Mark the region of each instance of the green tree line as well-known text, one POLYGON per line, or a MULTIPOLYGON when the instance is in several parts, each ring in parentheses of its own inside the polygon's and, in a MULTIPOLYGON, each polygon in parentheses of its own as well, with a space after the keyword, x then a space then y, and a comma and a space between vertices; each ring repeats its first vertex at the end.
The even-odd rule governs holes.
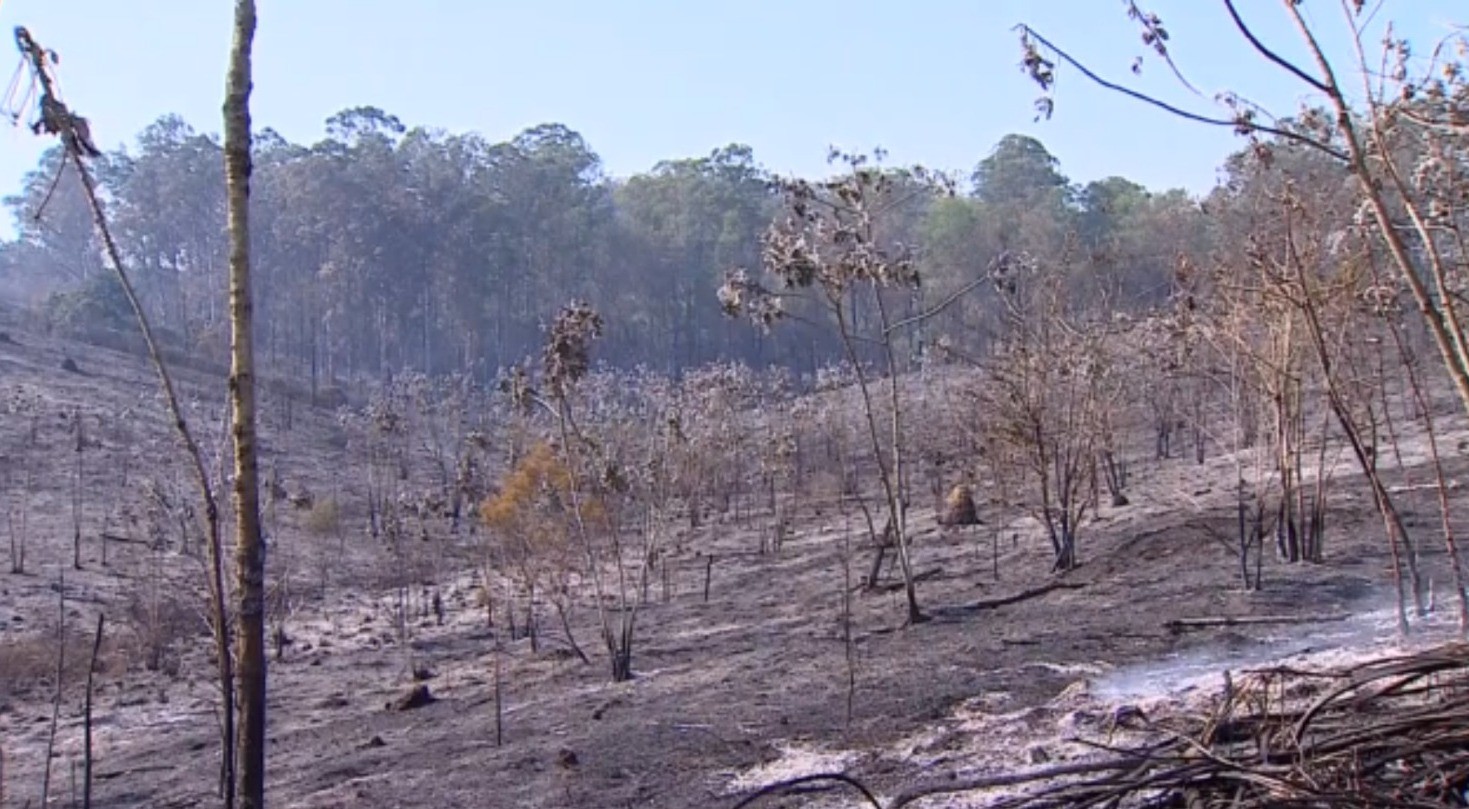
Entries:
MULTIPOLYGON (((714 292, 730 269, 759 266, 763 234, 780 206, 770 178, 747 145, 729 144, 698 158, 668 160, 629 178, 610 177, 587 140, 562 124, 537 125, 500 144, 474 134, 408 126, 379 108, 344 109, 326 120, 325 138, 310 146, 293 143, 267 128, 256 135, 252 211, 260 363, 267 372, 319 379, 368 378, 398 371, 469 371, 486 379, 538 349, 545 319, 569 298, 585 299, 609 317, 599 358, 617 367, 641 366, 670 373, 718 360, 810 371, 842 356, 828 329, 812 328, 775 340, 723 317, 714 292)), ((1029 251, 1072 267, 1075 299, 1144 307, 1165 298, 1180 250, 1203 249, 1209 236, 1199 203, 1180 190, 1154 192, 1121 177, 1074 185, 1040 141, 1010 134, 980 159, 953 195, 924 186, 906 194, 900 168, 885 221, 889 238, 918 247, 925 284, 892 303, 913 316, 979 276, 1002 252, 1029 251)), ((214 358, 227 352, 225 193, 220 139, 168 114, 143 130, 132 145, 95 160, 115 234, 161 331, 175 349, 214 358)), ((59 331, 76 336, 129 329, 127 304, 103 267, 89 213, 71 170, 58 172, 59 150, 44 155, 18 191, 4 199, 16 223, 17 237, 0 245, 0 277, 7 292, 59 331)), ((914 331, 904 356, 916 357, 939 336, 981 350, 999 306, 992 291, 980 290, 914 331)))

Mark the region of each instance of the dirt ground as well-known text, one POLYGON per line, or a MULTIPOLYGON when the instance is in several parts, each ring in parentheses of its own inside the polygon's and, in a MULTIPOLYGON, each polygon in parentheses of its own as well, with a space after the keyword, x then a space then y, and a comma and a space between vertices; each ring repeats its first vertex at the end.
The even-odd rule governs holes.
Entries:
MULTIPOLYGON (((1235 559, 1210 531, 1232 531, 1232 459, 1217 454, 1202 466, 1183 459, 1136 461, 1127 507, 1105 508, 1080 536, 1081 565, 1046 594, 993 608, 983 604, 1052 582, 1050 549, 1033 520, 985 512, 986 526, 943 532, 921 511, 914 557, 928 623, 904 628, 901 591, 852 592, 852 664, 843 635, 843 590, 865 572, 869 551, 859 545, 856 523, 833 509, 803 508, 793 537, 775 554, 760 554, 750 529, 717 522, 688 537, 671 568, 668 598, 657 589, 639 617, 631 683, 611 684, 589 605, 575 612, 575 629, 594 660, 584 666, 550 639, 537 654, 524 639, 508 644, 500 660, 503 738, 496 744, 495 645, 468 565, 441 584, 446 620, 423 613, 405 650, 393 630, 390 593, 370 586, 367 538, 315 539, 287 525, 276 539, 275 559, 334 577, 287 622, 294 643, 270 670, 269 801, 277 807, 679 807, 731 805, 750 790, 781 777, 826 769, 846 770, 887 795, 911 784, 1037 764, 1069 755, 1065 737, 1087 728, 1098 733, 1110 708, 1179 691, 1189 677, 1306 651, 1386 642, 1392 635, 1391 561, 1366 489, 1343 457, 1333 487, 1325 564, 1287 565, 1266 553, 1263 591, 1242 591, 1235 559), (1229 616, 1332 616, 1350 612, 1347 620, 1170 632, 1169 619, 1229 616), (387 709, 413 682, 409 662, 423 670, 436 702, 411 710, 387 709), (713 554, 709 598, 703 598, 706 557, 713 554)), ((14 408, 0 417, 1 487, 11 522, 27 501, 28 573, 0 575, 0 679, 0 807, 37 806, 52 715, 59 582, 63 573, 69 656, 81 660, 100 611, 109 626, 94 704, 96 806, 217 806, 217 717, 203 616, 186 611, 181 620, 193 622, 171 671, 148 671, 136 650, 137 595, 155 587, 197 593, 202 569, 198 560, 125 542, 109 543, 109 567, 99 563, 102 529, 125 535, 122 459, 128 458, 127 488, 150 475, 175 482, 178 458, 146 365, 131 357, 13 332, 15 344, 0 344, 0 397, 34 395, 42 404, 33 444, 30 419, 14 408), (61 415, 79 409, 100 446, 84 452, 83 571, 71 570, 74 439, 61 415), (75 357, 82 374, 59 370, 64 354, 75 357)), ((288 470, 288 479, 348 499, 361 494, 332 413, 297 405, 289 433, 266 397, 265 460, 288 470)), ((82 677, 66 677, 51 773, 51 798, 70 802, 81 761, 82 677)), ((1453 612, 1431 493, 1409 489, 1402 495, 1436 583, 1442 613, 1453 612)), ((222 412, 205 376, 184 372, 185 391, 200 424, 217 425, 222 412)), ((1469 473, 1459 447, 1469 436, 1460 422, 1439 424, 1455 477, 1469 473)), ((835 795, 810 794, 760 805, 846 805, 835 795)), ((924 806, 979 805, 935 799, 924 806)))

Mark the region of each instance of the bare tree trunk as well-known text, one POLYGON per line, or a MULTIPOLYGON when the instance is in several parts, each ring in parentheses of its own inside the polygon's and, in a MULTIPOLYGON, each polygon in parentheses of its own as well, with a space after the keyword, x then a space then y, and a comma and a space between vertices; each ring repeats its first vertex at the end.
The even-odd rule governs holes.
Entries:
POLYGON ((231 342, 230 390, 235 456, 234 505, 236 513, 236 572, 239 603, 238 668, 240 805, 246 809, 261 809, 264 805, 266 723, 265 572, 266 552, 261 532, 255 436, 255 406, 252 309, 248 211, 251 169, 250 94, 252 88, 251 54, 257 16, 254 0, 237 0, 224 107, 224 147, 228 211, 231 342))
MULTIPOLYGON (((852 336, 856 331, 848 317, 841 301, 836 301, 833 310, 847 357, 853 368, 862 398, 863 414, 874 453, 893 531, 894 543, 903 572, 908 624, 917 624, 926 620, 917 601, 916 588, 905 535, 906 523, 901 482, 901 467, 891 468, 881 440, 876 418, 876 407, 871 394, 869 382, 856 352, 852 336)), ((901 448, 895 444, 891 449, 893 460, 901 460, 901 448)), ((881 562, 879 557, 869 584, 875 583, 881 562)), ((895 382, 890 380, 890 392, 894 397, 893 404, 897 405, 895 382)), ((896 426, 900 412, 896 406, 892 415, 896 426)), ((889 373, 895 373, 896 369, 889 365, 889 373)), ((852 312, 858 309, 853 301, 852 312)))
POLYGON ((65 573, 62 569, 58 574, 58 611, 56 679, 49 733, 47 739, 40 802, 42 807, 50 806, 51 769, 59 720, 60 707, 62 699, 65 675, 66 616, 65 603, 65 573))
POLYGON ((99 612, 87 675, 84 709, 84 752, 83 809, 92 809, 93 763, 93 727, 92 719, 94 675, 97 667, 97 661, 103 636, 104 622, 104 615, 99 612))
MULTIPOLYGON (((1458 549, 1455 537, 1448 498, 1448 487, 1439 448, 1439 442, 1429 401, 1414 369, 1410 347, 1404 343, 1403 336, 1393 323, 1389 328, 1404 364, 1409 390, 1405 397, 1416 403, 1421 412, 1434 470, 1438 495, 1442 530, 1453 573, 1458 605, 1458 623, 1461 636, 1469 635, 1469 591, 1466 587, 1463 561, 1458 549)), ((1394 451, 1399 450, 1395 435, 1392 440, 1394 451)))
POLYGON ((569 612, 567 608, 567 596, 563 590, 562 595, 552 600, 558 615, 568 644, 571 650, 583 664, 590 664, 590 660, 575 638, 569 617, 569 612))
POLYGON ((74 454, 75 458, 72 492, 71 512, 73 525, 73 554, 72 565, 74 570, 82 570, 80 554, 81 540, 81 511, 85 436, 80 409, 74 411, 72 428, 75 432, 74 454))

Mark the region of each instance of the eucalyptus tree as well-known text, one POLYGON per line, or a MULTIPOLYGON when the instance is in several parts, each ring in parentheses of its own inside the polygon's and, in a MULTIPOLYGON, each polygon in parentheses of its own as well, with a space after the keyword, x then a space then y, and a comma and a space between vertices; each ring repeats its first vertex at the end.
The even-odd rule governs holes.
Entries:
MULTIPOLYGON (((751 148, 737 144, 716 149, 704 158, 662 161, 649 172, 636 175, 615 187, 618 222, 642 266, 613 303, 640 312, 649 328, 641 332, 641 344, 627 347, 645 355, 655 352, 668 370, 698 366, 752 343, 750 336, 733 330, 707 302, 707 289, 719 283, 726 268, 758 262, 760 234, 775 212, 774 198, 766 173, 755 164, 751 148)), ((608 339, 616 349, 615 336, 608 339)))
POLYGON ((227 320, 225 285, 227 253, 224 175, 218 170, 223 158, 219 138, 197 132, 179 116, 167 114, 139 133, 137 154, 118 153, 102 178, 115 199, 111 213, 118 241, 131 266, 135 267, 139 286, 158 324, 181 336, 191 346, 210 338, 219 354, 223 353, 227 320))

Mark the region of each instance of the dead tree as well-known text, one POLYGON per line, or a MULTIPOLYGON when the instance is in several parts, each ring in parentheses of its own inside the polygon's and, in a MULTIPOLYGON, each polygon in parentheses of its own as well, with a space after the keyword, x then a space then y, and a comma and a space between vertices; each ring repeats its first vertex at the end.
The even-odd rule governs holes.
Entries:
MULTIPOLYGON (((952 192, 952 182, 917 167, 905 177, 918 187, 913 194, 897 189, 893 173, 871 165, 867 157, 833 151, 830 158, 844 167, 842 176, 818 185, 797 179, 782 184, 787 214, 765 233, 763 251, 763 268, 777 280, 781 292, 767 286, 743 269, 729 272, 718 294, 726 314, 747 317, 764 330, 792 315, 789 297, 810 293, 815 306, 834 323, 861 398, 862 411, 898 559, 903 573, 908 624, 927 620, 919 606, 909 544, 907 512, 911 472, 905 452, 904 417, 906 406, 900 393, 897 341, 902 333, 917 326, 980 284, 976 281, 962 288, 929 311, 898 319, 887 296, 894 291, 912 291, 921 282, 915 257, 906 247, 883 237, 883 216, 916 195, 952 192), (867 366, 858 346, 875 348, 884 385, 867 366), (864 315, 876 323, 875 328, 862 329, 864 315)), ((879 555, 888 547, 874 530, 879 555)))
MULTIPOLYGON (((1231 0, 1223 0, 1231 24, 1258 55, 1325 100, 1325 108, 1306 109, 1288 125, 1268 126, 1255 106, 1232 93, 1221 96, 1230 107, 1228 116, 1204 115, 1104 79, 1029 26, 1020 26, 1025 68, 1044 93, 1037 105, 1045 115, 1051 111, 1058 64, 1073 68, 1102 87, 1203 125, 1228 127, 1262 145, 1267 138, 1329 158, 1357 188, 1353 218, 1342 226, 1363 236, 1418 315, 1418 322, 1430 337, 1463 408, 1469 413, 1469 341, 1464 340, 1467 313, 1459 279, 1466 254, 1463 217, 1447 214, 1458 209, 1469 180, 1453 155, 1462 153, 1469 133, 1462 120, 1462 100, 1469 89, 1469 74, 1461 57, 1448 56, 1457 43, 1460 55, 1466 42, 1462 30, 1439 44, 1428 71, 1413 65, 1411 44, 1389 32, 1380 54, 1369 56, 1365 31, 1377 7, 1357 2, 1339 4, 1348 34, 1343 45, 1352 56, 1351 74, 1362 78, 1360 100, 1354 102, 1318 28, 1293 1, 1282 4, 1308 56, 1300 65, 1284 57, 1258 36, 1231 0)), ((1454 535, 1445 520, 1444 539, 1460 596, 1461 631, 1469 632, 1469 595, 1454 535)), ((1156 15, 1135 14, 1148 44, 1177 73, 1161 21, 1156 15)), ((1371 462, 1354 449, 1361 466, 1371 462)))
POLYGON ((30 126, 34 132, 59 136, 64 148, 61 171, 69 162, 76 170, 108 260, 135 317, 159 380, 166 407, 179 437, 198 490, 204 522, 210 595, 210 615, 221 696, 221 734, 223 753, 221 759, 220 790, 226 809, 234 807, 236 787, 235 763, 235 675, 225 590, 223 556, 218 501, 203 453, 185 417, 153 329, 125 267, 102 206, 95 181, 85 161, 96 156, 86 120, 69 109, 58 95, 52 73, 56 60, 53 52, 40 46, 23 26, 15 30, 16 42, 31 69, 33 80, 41 86, 37 120, 30 126))
POLYGON ((249 214, 251 162, 250 95, 252 84, 251 56, 256 24, 255 0, 236 0, 233 35, 224 106, 224 143, 229 239, 229 292, 231 335, 231 364, 229 384, 234 445, 234 503, 236 530, 236 566, 238 602, 239 742, 240 805, 245 809, 263 809, 265 802, 265 776, 267 685, 265 577, 266 549, 261 532, 258 469, 256 454, 256 428, 249 214))

